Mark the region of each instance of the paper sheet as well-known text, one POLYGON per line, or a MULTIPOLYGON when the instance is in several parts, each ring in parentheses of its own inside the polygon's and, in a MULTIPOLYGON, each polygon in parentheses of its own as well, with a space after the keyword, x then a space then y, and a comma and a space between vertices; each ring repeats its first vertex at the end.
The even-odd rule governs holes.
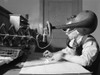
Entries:
POLYGON ((35 59, 28 61, 25 62, 23 67, 20 72, 21 75, 26 74, 24 75, 31 74, 71 74, 76 73, 74 74, 86 73, 90 73, 90 72, 81 66, 77 64, 69 62, 64 61, 60 62, 57 62, 53 64, 43 65, 39 65, 42 64, 46 61, 42 60, 38 59, 40 60, 33 60, 35 59))

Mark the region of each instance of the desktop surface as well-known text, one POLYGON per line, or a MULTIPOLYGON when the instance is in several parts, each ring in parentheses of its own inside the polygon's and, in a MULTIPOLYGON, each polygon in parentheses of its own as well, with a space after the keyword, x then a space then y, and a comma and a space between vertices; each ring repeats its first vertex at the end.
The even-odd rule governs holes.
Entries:
POLYGON ((20 70, 19 74, 22 75, 36 75, 34 74, 39 75, 43 74, 42 75, 44 74, 46 75, 50 74, 48 75, 53 74, 58 74, 63 75, 61 74, 68 75, 91 75, 90 71, 87 70, 80 65, 73 63, 65 61, 62 61, 49 64, 45 63, 45 60, 43 59, 38 58, 43 56, 39 53, 34 53, 33 55, 32 53, 24 64, 23 68, 20 70))

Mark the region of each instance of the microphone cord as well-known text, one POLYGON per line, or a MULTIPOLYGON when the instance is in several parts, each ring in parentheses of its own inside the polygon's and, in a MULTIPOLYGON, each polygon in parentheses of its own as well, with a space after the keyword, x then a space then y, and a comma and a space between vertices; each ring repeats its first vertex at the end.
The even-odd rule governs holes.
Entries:
POLYGON ((53 33, 51 36, 51 40, 50 41, 46 46, 42 47, 40 46, 38 41, 39 33, 36 37, 37 46, 41 49, 44 49, 50 46, 53 39, 53 33))

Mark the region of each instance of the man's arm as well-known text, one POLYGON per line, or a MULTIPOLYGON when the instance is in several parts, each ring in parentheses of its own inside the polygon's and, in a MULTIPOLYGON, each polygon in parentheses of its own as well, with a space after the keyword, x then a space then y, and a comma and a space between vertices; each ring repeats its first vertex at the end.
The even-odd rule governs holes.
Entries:
POLYGON ((97 52, 98 52, 97 45, 95 41, 90 41, 86 42, 83 46, 82 55, 79 56, 75 55, 66 55, 62 58, 71 62, 73 62, 79 64, 83 66, 87 66, 91 64, 96 58, 97 52))

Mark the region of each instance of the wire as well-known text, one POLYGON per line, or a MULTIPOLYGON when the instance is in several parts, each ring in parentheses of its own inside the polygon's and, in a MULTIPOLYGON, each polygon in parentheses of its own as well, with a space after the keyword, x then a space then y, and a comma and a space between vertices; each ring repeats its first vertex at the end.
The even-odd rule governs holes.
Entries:
POLYGON ((38 40, 38 37, 39 35, 36 36, 36 40, 37 44, 40 49, 44 49, 50 46, 53 38, 53 34, 51 35, 52 37, 49 43, 49 44, 43 47, 40 47, 38 40))

